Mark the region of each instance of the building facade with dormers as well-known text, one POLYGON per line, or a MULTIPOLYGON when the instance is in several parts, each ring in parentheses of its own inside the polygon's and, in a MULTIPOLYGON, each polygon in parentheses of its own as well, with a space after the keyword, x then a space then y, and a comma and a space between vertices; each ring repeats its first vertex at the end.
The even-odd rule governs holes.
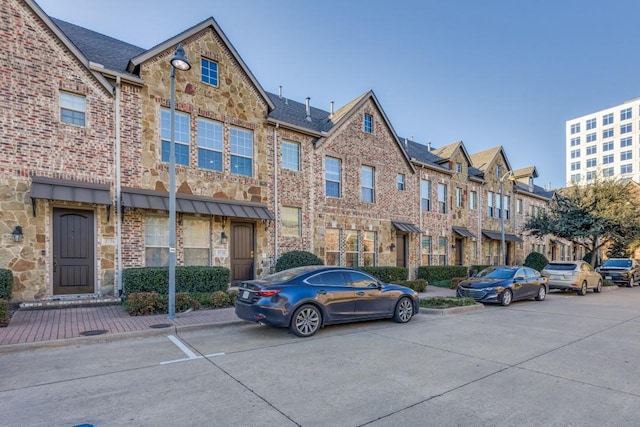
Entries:
POLYGON ((229 267, 233 281, 262 277, 273 269, 278 256, 293 249, 314 252, 327 264, 353 266, 404 266, 414 278, 419 265, 500 264, 500 226, 504 215, 507 263, 521 263, 531 246, 517 228, 524 217, 513 215, 517 201, 543 209, 547 195, 505 179, 502 199, 498 182, 511 168, 502 147, 470 155, 461 141, 436 149, 399 137, 372 90, 335 111, 313 108, 309 99, 301 103, 264 90, 212 17, 147 50, 48 16, 33 0, 7 0, 1 10, 6 69, 0 75, 3 109, 3 158, 0 162, 0 229, 4 243, 0 251, 0 266, 14 271, 14 299, 24 301, 111 295, 122 293, 122 268, 168 265, 170 108, 170 58, 181 43, 192 67, 187 71, 175 70, 176 224, 177 265, 213 265, 229 267))

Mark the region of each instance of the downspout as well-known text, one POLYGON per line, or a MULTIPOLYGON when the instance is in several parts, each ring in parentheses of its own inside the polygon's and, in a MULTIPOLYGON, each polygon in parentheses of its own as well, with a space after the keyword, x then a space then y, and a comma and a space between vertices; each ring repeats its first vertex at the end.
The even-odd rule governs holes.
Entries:
POLYGON ((484 208, 482 203, 483 187, 480 187, 478 193, 478 235, 478 239, 477 256, 477 260, 480 265, 483 265, 483 255, 482 232, 482 218, 484 214, 484 208))
POLYGON ((122 244, 121 215, 121 150, 121 113, 120 109, 121 99, 121 79, 118 75, 116 78, 115 133, 115 159, 116 189, 116 208, 114 214, 115 219, 116 241, 116 275, 118 296, 123 297, 122 268, 122 244))
POLYGON ((278 245, 279 227, 279 215, 278 182, 278 135, 277 131, 279 127, 279 123, 276 123, 274 129, 273 135, 274 145, 274 156, 273 160, 274 164, 274 228, 273 226, 274 234, 274 263, 277 262, 279 249, 278 245))

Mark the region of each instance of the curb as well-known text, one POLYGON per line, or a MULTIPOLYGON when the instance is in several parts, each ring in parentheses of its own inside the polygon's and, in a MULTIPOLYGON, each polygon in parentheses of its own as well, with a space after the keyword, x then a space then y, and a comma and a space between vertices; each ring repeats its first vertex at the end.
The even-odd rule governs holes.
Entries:
POLYGON ((423 313, 429 315, 449 315, 465 313, 472 312, 484 309, 485 307, 483 304, 478 303, 468 306, 464 306, 447 308, 443 309, 425 308, 421 307, 419 313, 423 313))

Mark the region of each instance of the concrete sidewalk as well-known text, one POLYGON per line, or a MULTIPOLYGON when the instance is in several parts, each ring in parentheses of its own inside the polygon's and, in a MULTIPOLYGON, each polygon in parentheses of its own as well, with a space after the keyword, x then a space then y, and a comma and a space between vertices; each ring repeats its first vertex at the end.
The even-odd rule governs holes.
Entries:
MULTIPOLYGON (((173 333, 179 330, 193 329, 216 326, 223 326, 241 322, 236 316, 233 308, 202 310, 177 314, 177 319, 169 320, 166 314, 143 316, 131 316, 119 305, 106 305, 103 306, 18 310, 13 316, 8 327, 0 329, 0 353, 19 351, 43 347, 62 346, 95 342, 103 342, 117 339, 147 335, 173 333)), ((420 294, 421 298, 428 297, 455 296, 454 290, 429 286, 426 292, 420 294)))

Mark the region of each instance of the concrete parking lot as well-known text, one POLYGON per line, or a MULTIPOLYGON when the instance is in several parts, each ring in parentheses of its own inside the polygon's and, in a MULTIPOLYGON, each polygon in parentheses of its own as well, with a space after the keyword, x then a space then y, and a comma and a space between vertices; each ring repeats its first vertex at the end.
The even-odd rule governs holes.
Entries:
POLYGON ((405 425, 444 426, 637 425, 640 413, 640 288, 622 288, 583 297, 552 292, 544 302, 527 301, 514 303, 509 307, 490 306, 480 311, 449 316, 419 315, 405 326, 383 321, 328 327, 309 339, 296 338, 286 331, 247 324, 122 341, 0 355, 0 424, 12 426, 71 426, 86 423, 98 426, 130 425, 137 426, 213 425, 218 426, 390 426, 405 425))

